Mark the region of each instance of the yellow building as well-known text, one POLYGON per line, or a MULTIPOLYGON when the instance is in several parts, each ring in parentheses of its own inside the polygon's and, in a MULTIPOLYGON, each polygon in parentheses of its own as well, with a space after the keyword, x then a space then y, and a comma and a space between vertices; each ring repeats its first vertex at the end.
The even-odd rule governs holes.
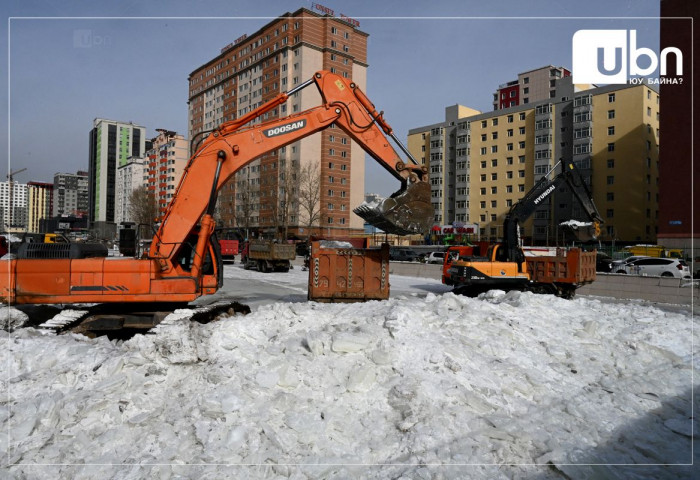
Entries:
POLYGON ((603 240, 613 240, 655 242, 658 229, 659 97, 658 93, 645 85, 629 87, 624 85, 591 89, 592 103, 592 152, 591 156, 592 188, 595 202, 606 223, 603 226, 603 240))
MULTIPOLYGON (((569 76, 557 81, 555 96, 550 99, 485 113, 457 105, 446 109, 446 121, 408 131, 408 149, 429 168, 436 225, 455 222, 478 223, 482 239, 496 240, 501 238, 504 216, 542 176, 549 174, 551 178, 561 171, 558 161, 574 161, 589 184, 595 203, 604 219, 602 241, 655 241, 658 215, 658 94, 646 85, 616 85, 594 88, 573 85, 569 76)), ((558 226, 563 220, 589 220, 569 191, 563 187, 549 198, 522 226, 522 234, 526 242, 536 244, 556 244, 565 240, 558 226)))
POLYGON ((47 220, 51 217, 52 205, 53 184, 37 182, 28 182, 27 187, 27 232, 40 233, 42 232, 40 224, 41 220, 47 220))

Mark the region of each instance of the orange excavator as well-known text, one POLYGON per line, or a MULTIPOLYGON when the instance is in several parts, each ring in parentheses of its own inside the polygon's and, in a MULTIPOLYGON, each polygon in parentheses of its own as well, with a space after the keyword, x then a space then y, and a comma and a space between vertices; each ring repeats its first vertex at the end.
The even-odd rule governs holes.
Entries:
POLYGON ((364 204, 354 210, 357 214, 388 233, 405 234, 427 232, 432 220, 432 209, 426 168, 418 165, 368 98, 352 81, 327 71, 319 71, 309 80, 289 91, 281 94, 241 118, 223 124, 209 134, 191 158, 151 245, 150 251, 141 258, 62 258, 58 249, 53 256, 44 248, 38 256, 0 260, 0 283, 2 302, 10 304, 80 304, 84 303, 115 304, 183 304, 216 292, 223 282, 222 260, 214 235, 215 223, 213 216, 218 191, 240 169, 258 157, 336 124, 396 178, 401 182, 401 189, 379 204, 364 204), (314 83, 322 97, 322 104, 296 114, 263 123, 250 123, 286 102, 292 95, 314 83), (414 164, 406 164, 388 142, 393 139, 414 164))

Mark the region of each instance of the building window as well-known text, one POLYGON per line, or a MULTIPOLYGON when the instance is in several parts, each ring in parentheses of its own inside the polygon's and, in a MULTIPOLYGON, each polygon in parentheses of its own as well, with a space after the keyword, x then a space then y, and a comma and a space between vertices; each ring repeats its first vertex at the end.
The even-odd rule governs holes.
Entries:
POLYGON ((608 94, 608 102, 611 103, 615 102, 615 93, 612 93, 608 94))
POLYGON ((519 178, 524 178, 525 176, 525 170, 519 170, 518 173, 519 178))
POLYGON ((497 167, 497 163, 498 163, 497 159, 492 159, 491 162, 491 166, 493 167, 497 167))
POLYGON ((492 118, 492 126, 497 126, 498 124, 498 118, 494 118, 493 120, 492 118))
POLYGON ((608 129, 608 135, 611 136, 615 134, 615 127, 613 126, 609 126, 608 129))
POLYGON ((494 140, 498 139, 498 132, 492 132, 492 139, 494 140))
POLYGON ((488 127, 487 126, 487 121, 485 120, 484 119, 481 123, 481 127, 484 128, 488 127))
POLYGON ((606 200, 609 201, 614 201, 614 192, 607 192, 606 196, 606 200))
POLYGON ((615 117, 615 110, 608 110, 608 119, 614 119, 615 117))
POLYGON ((610 175, 612 176, 607 176, 607 185, 613 185, 614 183, 614 176, 610 175))
POLYGON ((606 213, 606 217, 609 218, 613 218, 614 216, 614 209, 607 209, 606 213))
POLYGON ((615 163, 614 159, 608 159, 607 162, 607 167, 610 168, 614 168, 614 163, 615 163))
POLYGON ((612 143, 608 143, 607 147, 607 151, 611 152, 615 150, 615 144, 613 141, 612 143))
POLYGON ((486 168, 487 164, 488 163, 484 160, 485 161, 481 161, 481 168, 486 168))
POLYGON ((495 145, 494 144, 491 148, 491 153, 497 153, 498 149, 499 148, 495 145))

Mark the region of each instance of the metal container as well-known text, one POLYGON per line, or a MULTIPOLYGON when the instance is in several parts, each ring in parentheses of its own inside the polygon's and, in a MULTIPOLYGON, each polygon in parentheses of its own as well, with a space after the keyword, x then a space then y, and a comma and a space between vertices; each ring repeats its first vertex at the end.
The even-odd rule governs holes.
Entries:
POLYGON ((347 247, 335 243, 314 241, 312 245, 309 266, 308 299, 321 302, 350 302, 388 299, 390 290, 389 279, 389 245, 384 243, 380 249, 363 249, 353 248, 349 243, 347 247))

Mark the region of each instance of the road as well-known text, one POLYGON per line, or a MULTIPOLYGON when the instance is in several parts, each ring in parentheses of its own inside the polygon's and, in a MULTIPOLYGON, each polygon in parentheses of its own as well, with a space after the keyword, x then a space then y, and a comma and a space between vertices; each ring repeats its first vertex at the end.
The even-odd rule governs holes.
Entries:
MULTIPOLYGON (((279 272, 261 273, 254 270, 245 270, 240 263, 230 264, 224 264, 224 285, 216 294, 200 298, 193 303, 200 305, 207 305, 221 301, 236 301, 248 305, 253 309, 261 305, 276 302, 307 302, 308 271, 302 270, 303 259, 299 256, 293 263, 293 268, 288 272, 279 272)), ((436 279, 392 275, 389 280, 390 284, 390 297, 404 296, 425 296, 429 293, 440 294, 452 290, 436 279)))

